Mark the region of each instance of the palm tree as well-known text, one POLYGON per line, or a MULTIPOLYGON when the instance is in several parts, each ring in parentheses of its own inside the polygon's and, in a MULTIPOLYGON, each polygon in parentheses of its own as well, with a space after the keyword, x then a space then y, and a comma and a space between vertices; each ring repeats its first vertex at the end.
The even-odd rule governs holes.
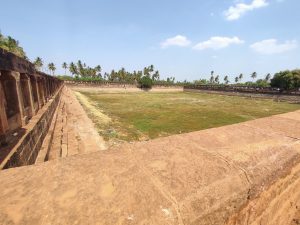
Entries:
POLYGON ((235 82, 238 83, 239 79, 239 77, 235 77, 235 82))
POLYGON ((108 80, 109 79, 109 75, 106 71, 104 74, 104 78, 103 76, 104 80, 108 80))
POLYGON ((97 65, 94 69, 99 77, 103 77, 101 75, 101 71, 102 69, 100 65, 97 65))
POLYGON ((240 82, 243 78, 243 76, 242 72, 239 76, 239 77, 240 82))
POLYGON ((78 73, 76 65, 75 65, 72 61, 69 66, 69 70, 70 72, 73 76, 77 74, 78 73))
POLYGON ((229 82, 229 80, 227 74, 224 78, 225 84, 228 84, 229 82))
POLYGON ((149 71, 152 72, 154 71, 154 65, 150 65, 149 67, 149 71))
POLYGON ((126 73, 126 71, 124 67, 122 67, 120 71, 119 69, 119 80, 123 82, 125 81, 126 73))
POLYGON ((66 71, 68 67, 67 63, 65 61, 62 65, 62 67, 65 71, 65 75, 66 75, 66 71))
POLYGON ((85 69, 84 70, 85 65, 82 64, 81 60, 78 60, 77 65, 77 74, 78 72, 81 77, 85 77, 86 76, 85 69))
POLYGON ((110 81, 116 81, 117 79, 117 72, 116 74, 115 70, 112 70, 110 74, 110 81))
POLYGON ((101 72, 102 69, 100 65, 97 65, 95 68, 95 69, 97 72, 101 72))
POLYGON ((56 69, 55 64, 53 63, 49 63, 48 65, 48 69, 53 73, 53 76, 56 69))
POLYGON ((268 82, 270 80, 271 76, 271 75, 272 74, 268 73, 265 78, 266 81, 268 82))
POLYGON ((215 81, 218 85, 219 83, 219 76, 218 74, 215 78, 215 81))
POLYGON ((257 73, 255 72, 254 71, 251 75, 251 77, 253 80, 254 82, 254 80, 257 76, 257 73))
POLYGON ((34 65, 37 70, 41 70, 42 66, 43 66, 43 62, 41 58, 39 57, 37 57, 34 62, 34 65))
POLYGON ((160 71, 155 71, 155 72, 152 76, 152 80, 155 81, 155 80, 159 80, 160 77, 159 72, 160 71))

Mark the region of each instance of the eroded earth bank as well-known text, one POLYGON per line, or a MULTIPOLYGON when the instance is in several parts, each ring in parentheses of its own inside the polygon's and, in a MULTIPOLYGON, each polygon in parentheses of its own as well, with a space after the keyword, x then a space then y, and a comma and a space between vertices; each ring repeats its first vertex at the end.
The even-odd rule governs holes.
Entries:
MULTIPOLYGON (((76 154, 34 165, 0 171, 0 224, 163 224, 277 224, 287 225, 300 223, 300 111, 288 113, 227 126, 155 139, 141 142, 127 143, 101 151, 105 145, 98 138, 90 140, 90 135, 97 131, 91 131, 85 136, 81 136, 80 149, 86 149, 92 143, 93 152, 84 151, 85 154, 76 154)), ((72 136, 81 132, 73 124, 82 123, 81 114, 86 115, 70 89, 64 89, 64 105, 77 118, 68 124, 73 130, 68 137, 72 141, 72 136)))

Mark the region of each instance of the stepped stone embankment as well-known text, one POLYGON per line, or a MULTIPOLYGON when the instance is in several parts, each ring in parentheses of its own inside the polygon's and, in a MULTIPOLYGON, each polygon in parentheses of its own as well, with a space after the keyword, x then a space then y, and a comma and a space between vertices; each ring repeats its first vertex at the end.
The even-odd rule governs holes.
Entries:
POLYGON ((72 156, 73 155, 105 150, 107 147, 103 139, 96 130, 93 123, 89 118, 71 90, 66 87, 63 87, 61 94, 60 102, 57 108, 57 111, 52 121, 51 126, 42 146, 36 161, 36 163, 41 163, 50 160, 72 156))

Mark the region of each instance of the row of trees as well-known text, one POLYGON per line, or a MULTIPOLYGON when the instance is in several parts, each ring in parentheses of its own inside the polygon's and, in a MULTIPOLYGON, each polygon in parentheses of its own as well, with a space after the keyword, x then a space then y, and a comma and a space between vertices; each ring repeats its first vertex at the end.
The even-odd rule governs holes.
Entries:
MULTIPOLYGON (((34 60, 33 64, 34 63, 36 69, 40 71, 41 71, 44 65, 43 60, 39 57, 38 57, 34 60)), ((54 63, 53 64, 52 62, 48 64, 47 67, 50 72, 52 72, 53 76, 56 70, 56 67, 54 63)))
MULTIPOLYGON (((121 68, 120 70, 113 70, 109 73, 106 72, 102 75, 102 69, 100 65, 93 67, 88 66, 79 59, 76 63, 72 62, 68 64, 66 62, 62 63, 62 67, 65 72, 65 76, 60 76, 61 78, 69 80, 77 80, 90 81, 94 80, 101 81, 117 82, 138 83, 145 77, 147 77, 143 79, 151 80, 151 82, 174 84, 175 82, 175 77, 169 77, 165 80, 161 80, 159 71, 155 69, 153 65, 145 67, 141 70, 130 72, 125 70, 125 68, 121 68), (68 70, 73 76, 66 76, 68 70)), ((42 70, 44 65, 43 61, 39 56, 33 62, 37 70, 42 70)), ((54 76, 55 70, 56 72, 56 67, 54 63, 48 63, 47 68, 54 76)))
POLYGON ((218 84, 216 85, 221 84, 227 85, 230 83, 234 83, 239 85, 256 86, 261 86, 265 87, 270 86, 271 74, 269 73, 266 75, 264 79, 259 79, 255 81, 255 80, 257 77, 257 72, 254 72, 250 74, 250 76, 252 79, 252 81, 242 82, 243 78, 244 78, 244 74, 242 73, 235 77, 233 82, 230 82, 229 77, 227 75, 222 78, 224 79, 221 79, 219 75, 215 75, 214 71, 211 71, 211 75, 209 80, 204 79, 196 80, 192 83, 196 84, 211 85, 218 84))
MULTIPOLYGON (((75 79, 88 80, 106 80, 112 82, 130 82, 128 83, 138 82, 143 76, 147 76, 151 78, 155 82, 165 84, 175 84, 175 77, 167 77, 166 80, 160 80, 160 76, 159 71, 155 71, 153 65, 144 68, 143 70, 130 72, 126 71, 124 67, 117 71, 113 70, 109 73, 101 74, 102 69, 100 64, 93 68, 88 66, 80 60, 76 63, 72 62, 69 65, 65 62, 61 65, 65 72, 65 79, 74 79, 70 77, 66 77, 67 69, 75 79)), ((210 80, 202 79, 194 81, 195 84, 218 84, 222 83, 219 75, 214 76, 214 71, 211 71, 211 75, 210 80)), ((269 72, 264 79, 260 79, 256 82, 245 82, 248 84, 257 84, 267 86, 269 82, 271 77, 269 72)), ((34 63, 37 69, 40 70, 43 66, 43 62, 41 58, 37 57, 34 63)), ((53 62, 47 65, 49 71, 50 71, 54 74, 56 67, 53 62)), ((242 73, 234 79, 235 83, 241 83, 244 76, 242 73)), ((226 85, 230 83, 229 77, 226 75, 223 80, 226 85)), ((254 81, 257 76, 256 72, 251 73, 251 77, 254 81)), ((181 83, 190 83, 185 81, 181 83)))
MULTIPOLYGON (((213 84, 220 84, 220 76, 218 75, 214 76, 214 71, 211 71, 211 76, 209 81, 205 81, 208 83, 213 84)), ((235 77, 234 82, 237 83, 241 83, 243 78, 244 78, 244 74, 242 73, 239 74, 239 75, 235 77)), ((271 74, 269 72, 265 77, 264 79, 260 79, 268 82, 269 82, 271 78, 271 74)), ((229 77, 226 75, 223 80, 224 80, 224 84, 229 84, 230 82, 229 77)), ((257 72, 253 72, 250 76, 253 80, 254 81, 257 77, 257 72)), ((202 81, 204 81, 203 79, 202 81)))
MULTIPOLYGON (((61 76, 61 78, 70 80, 97 81, 121 82, 132 83, 140 83, 144 87, 149 87, 153 84, 169 85, 172 84, 184 85, 195 84, 223 84, 227 85, 230 83, 234 83, 240 85, 251 86, 266 87, 270 86, 288 90, 291 89, 295 89, 300 87, 300 70, 287 71, 283 71, 275 74, 273 79, 270 73, 266 74, 264 78, 256 80, 257 76, 257 71, 250 74, 252 81, 242 82, 245 74, 241 73, 234 78, 234 82, 230 82, 229 76, 225 75, 221 81, 220 75, 215 75, 215 71, 211 71, 211 75, 209 80, 204 79, 196 80, 192 82, 185 81, 183 82, 175 82, 175 77, 169 77, 164 80, 160 78, 160 74, 158 70, 155 70, 153 64, 141 70, 131 72, 127 71, 123 67, 119 70, 113 70, 109 73, 106 72, 102 75, 102 69, 100 65, 94 67, 90 67, 78 60, 77 63, 71 62, 69 65, 65 62, 61 65, 65 72, 65 76, 61 76), (72 75, 72 77, 66 75, 68 70, 72 75)), ((38 56, 34 62, 37 69, 41 70, 43 66, 43 60, 38 56)), ((53 76, 56 69, 55 63, 50 63, 46 67, 52 72, 53 76)))

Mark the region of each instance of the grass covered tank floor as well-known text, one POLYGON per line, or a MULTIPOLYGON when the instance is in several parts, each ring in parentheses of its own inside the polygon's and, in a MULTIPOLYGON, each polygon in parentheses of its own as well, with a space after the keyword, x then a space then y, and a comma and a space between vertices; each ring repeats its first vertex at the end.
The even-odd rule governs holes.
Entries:
POLYGON ((159 137, 189 132, 228 125, 255 119, 292 111, 300 109, 300 105, 283 102, 278 102, 268 99, 256 99, 234 96, 228 96, 213 94, 179 92, 171 93, 165 92, 161 93, 151 92, 125 93, 113 93, 97 92, 91 89, 91 92, 85 91, 77 92, 80 101, 95 124, 101 136, 108 140, 119 140, 132 141, 153 139, 159 137))

